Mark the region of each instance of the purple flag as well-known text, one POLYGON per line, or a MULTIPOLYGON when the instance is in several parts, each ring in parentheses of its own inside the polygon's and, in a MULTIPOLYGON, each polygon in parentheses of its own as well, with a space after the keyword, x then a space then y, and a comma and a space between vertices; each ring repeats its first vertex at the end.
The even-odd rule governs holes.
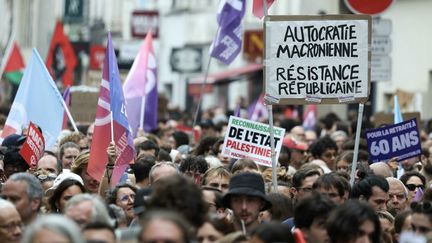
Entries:
POLYGON ((242 28, 242 19, 245 13, 245 0, 222 0, 219 5, 218 12, 217 20, 220 27, 219 31, 217 35, 212 44, 211 51, 210 55, 215 58, 224 63, 228 65, 234 60, 241 50, 242 36, 243 29, 242 28))
POLYGON ((134 135, 135 137, 139 127, 143 127, 144 131, 148 132, 157 128, 158 95, 157 82, 157 73, 156 60, 153 48, 151 31, 149 31, 139 52, 135 59, 130 71, 123 86, 123 88, 127 102, 127 109, 129 120, 134 135))

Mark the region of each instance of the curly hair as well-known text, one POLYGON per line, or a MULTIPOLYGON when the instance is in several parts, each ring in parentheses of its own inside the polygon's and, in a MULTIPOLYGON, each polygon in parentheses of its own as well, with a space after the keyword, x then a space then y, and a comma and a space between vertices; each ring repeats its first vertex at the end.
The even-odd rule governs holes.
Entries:
POLYGON ((147 205, 149 210, 172 210, 180 213, 193 225, 198 228, 200 226, 204 223, 206 214, 208 210, 208 204, 204 201, 201 190, 194 183, 191 179, 179 174, 175 174, 171 176, 162 178, 154 186, 147 205))

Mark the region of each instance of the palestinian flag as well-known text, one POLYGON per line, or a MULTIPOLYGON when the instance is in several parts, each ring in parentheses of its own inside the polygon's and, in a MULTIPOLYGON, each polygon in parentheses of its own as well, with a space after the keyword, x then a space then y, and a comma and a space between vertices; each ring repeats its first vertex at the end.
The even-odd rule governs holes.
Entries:
POLYGON ((4 72, 4 77, 10 82, 16 86, 19 86, 21 79, 23 75, 23 71, 25 67, 24 61, 18 46, 15 41, 9 53, 5 58, 7 58, 5 67, 4 72))

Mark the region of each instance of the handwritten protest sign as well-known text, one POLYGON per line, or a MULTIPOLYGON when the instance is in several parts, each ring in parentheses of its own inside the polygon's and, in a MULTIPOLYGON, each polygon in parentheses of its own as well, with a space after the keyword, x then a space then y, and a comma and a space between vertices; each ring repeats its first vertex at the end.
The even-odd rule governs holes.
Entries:
POLYGON ((279 99, 280 104, 329 103, 362 103, 366 102, 370 89, 370 53, 369 49, 371 38, 371 17, 363 15, 328 15, 326 16, 268 16, 265 21, 265 54, 264 69, 266 94, 279 99))
MULTIPOLYGON (((238 159, 245 158, 253 160, 258 164, 270 167, 272 166, 271 149, 269 127, 269 125, 240 118, 231 116, 229 122, 222 150, 222 154, 225 156, 238 159)), ((276 161, 280 152, 283 137, 285 133, 285 129, 274 127, 274 134, 276 161)))
POLYGON ((45 141, 43 136, 39 129, 36 126, 36 125, 30 122, 28 129, 27 136, 27 137, 22 147, 19 152, 20 154, 23 158, 31 167, 36 166, 38 161, 43 156, 45 148, 45 141))
POLYGON ((421 142, 416 121, 415 118, 407 121, 393 125, 375 129, 366 130, 366 135, 368 146, 368 150, 371 162, 385 161, 398 156, 398 161, 404 160, 410 158, 417 156, 421 154, 421 142))

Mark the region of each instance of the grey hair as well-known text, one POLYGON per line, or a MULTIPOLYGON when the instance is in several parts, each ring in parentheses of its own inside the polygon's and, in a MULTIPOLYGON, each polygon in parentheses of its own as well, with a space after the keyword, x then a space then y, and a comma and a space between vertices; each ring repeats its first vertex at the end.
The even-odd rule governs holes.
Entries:
POLYGON ((76 223, 70 219, 65 216, 58 214, 51 214, 47 215, 43 215, 39 217, 25 229, 24 235, 21 242, 24 243, 32 243, 35 235, 40 231, 44 229, 61 235, 65 237, 72 243, 83 243, 86 241, 82 237, 80 229, 76 223))
POLYGON ((13 181, 24 181, 27 185, 27 194, 30 200, 34 198, 42 200, 42 199, 44 192, 42 186, 40 182, 34 175, 24 172, 19 172, 21 173, 16 173, 11 175, 8 180, 13 181))
POLYGON ((338 131, 333 131, 335 132, 331 133, 330 137, 334 140, 339 136, 341 136, 345 139, 349 138, 348 137, 347 133, 346 132, 341 130, 336 130, 338 131))
POLYGON ((401 187, 402 185, 402 187, 404 191, 404 196, 407 197, 408 195, 408 191, 406 187, 401 180, 398 179, 393 177, 387 177, 386 179, 389 184, 390 187, 390 183, 394 183, 392 182, 398 183, 401 187))
POLYGON ((178 172, 178 168, 176 164, 172 162, 164 161, 160 161, 162 162, 158 162, 153 165, 149 173, 149 180, 150 184, 153 184, 154 180, 153 175, 155 169, 162 166, 166 165, 172 167, 178 172))
POLYGON ((110 217, 108 211, 106 204, 103 201, 99 196, 86 193, 82 193, 84 194, 78 194, 74 196, 66 203, 65 207, 65 211, 70 207, 86 201, 88 201, 92 202, 92 213, 90 222, 100 222, 105 223, 111 226, 113 226, 113 222, 110 217))

